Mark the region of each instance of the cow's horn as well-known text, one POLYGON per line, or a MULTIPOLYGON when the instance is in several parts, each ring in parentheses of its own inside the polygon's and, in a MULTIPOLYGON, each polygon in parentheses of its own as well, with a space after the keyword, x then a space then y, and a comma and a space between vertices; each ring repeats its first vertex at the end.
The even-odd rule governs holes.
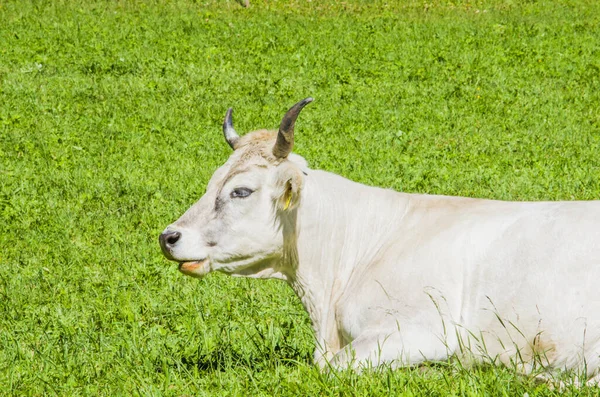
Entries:
POLYGON ((309 97, 297 103, 289 109, 282 119, 279 129, 276 142, 273 148, 273 153, 277 158, 286 158, 292 150, 294 142, 294 124, 301 110, 309 103, 313 101, 313 98, 309 97))
POLYGON ((227 142, 231 148, 235 150, 235 149, 240 138, 236 132, 233 126, 232 115, 233 109, 229 108, 226 113, 226 115, 223 124, 223 130, 224 136, 227 142))

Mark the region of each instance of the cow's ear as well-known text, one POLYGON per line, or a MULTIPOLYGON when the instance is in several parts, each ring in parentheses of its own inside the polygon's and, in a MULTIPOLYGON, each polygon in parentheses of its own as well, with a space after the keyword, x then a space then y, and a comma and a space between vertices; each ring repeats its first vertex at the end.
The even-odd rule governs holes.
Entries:
POLYGON ((276 177, 275 199, 277 208, 283 211, 287 211, 295 209, 299 205, 301 192, 303 184, 303 175, 300 169, 296 166, 287 161, 279 165, 276 177))

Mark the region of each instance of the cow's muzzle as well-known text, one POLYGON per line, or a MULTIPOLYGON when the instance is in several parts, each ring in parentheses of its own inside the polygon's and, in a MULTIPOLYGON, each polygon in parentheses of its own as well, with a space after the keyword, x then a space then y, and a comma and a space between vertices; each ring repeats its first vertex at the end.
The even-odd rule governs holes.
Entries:
POLYGON ((163 253, 168 259, 173 260, 172 251, 175 246, 181 237, 181 233, 177 231, 165 230, 159 237, 159 242, 163 253))

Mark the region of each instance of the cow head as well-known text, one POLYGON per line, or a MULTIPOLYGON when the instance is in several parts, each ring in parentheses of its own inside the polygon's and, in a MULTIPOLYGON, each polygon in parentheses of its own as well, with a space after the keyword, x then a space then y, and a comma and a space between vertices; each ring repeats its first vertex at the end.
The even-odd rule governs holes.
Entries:
POLYGON ((306 166, 304 159, 291 153, 294 141, 294 125, 299 112, 314 99, 307 98, 294 105, 283 117, 278 131, 258 130, 241 137, 234 130, 232 120, 232 108, 227 111, 223 125, 224 137, 234 151, 227 162, 216 170, 209 182, 205 194, 175 222, 167 227, 159 238, 162 251, 167 258, 180 263, 179 269, 185 274, 199 278, 214 270, 234 275, 253 277, 282 277, 282 270, 284 254, 284 229, 282 219, 294 213, 299 204, 304 177, 303 170, 306 166))

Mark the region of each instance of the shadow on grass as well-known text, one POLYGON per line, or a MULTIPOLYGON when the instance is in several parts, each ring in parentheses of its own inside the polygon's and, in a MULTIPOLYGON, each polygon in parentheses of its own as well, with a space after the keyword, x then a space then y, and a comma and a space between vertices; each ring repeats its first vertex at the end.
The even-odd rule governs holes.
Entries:
MULTIPOLYGON (((232 369, 249 368, 253 371, 261 371, 270 370, 282 366, 290 368, 299 365, 312 365, 312 353, 305 349, 300 348, 294 344, 290 335, 286 335, 279 339, 270 339, 259 328, 255 327, 256 332, 248 332, 243 341, 232 341, 226 333, 216 340, 216 345, 204 350, 201 344, 193 354, 181 355, 180 364, 189 370, 196 369, 201 372, 225 372, 232 369)), ((156 362, 157 371, 162 371, 161 363, 156 362)))

